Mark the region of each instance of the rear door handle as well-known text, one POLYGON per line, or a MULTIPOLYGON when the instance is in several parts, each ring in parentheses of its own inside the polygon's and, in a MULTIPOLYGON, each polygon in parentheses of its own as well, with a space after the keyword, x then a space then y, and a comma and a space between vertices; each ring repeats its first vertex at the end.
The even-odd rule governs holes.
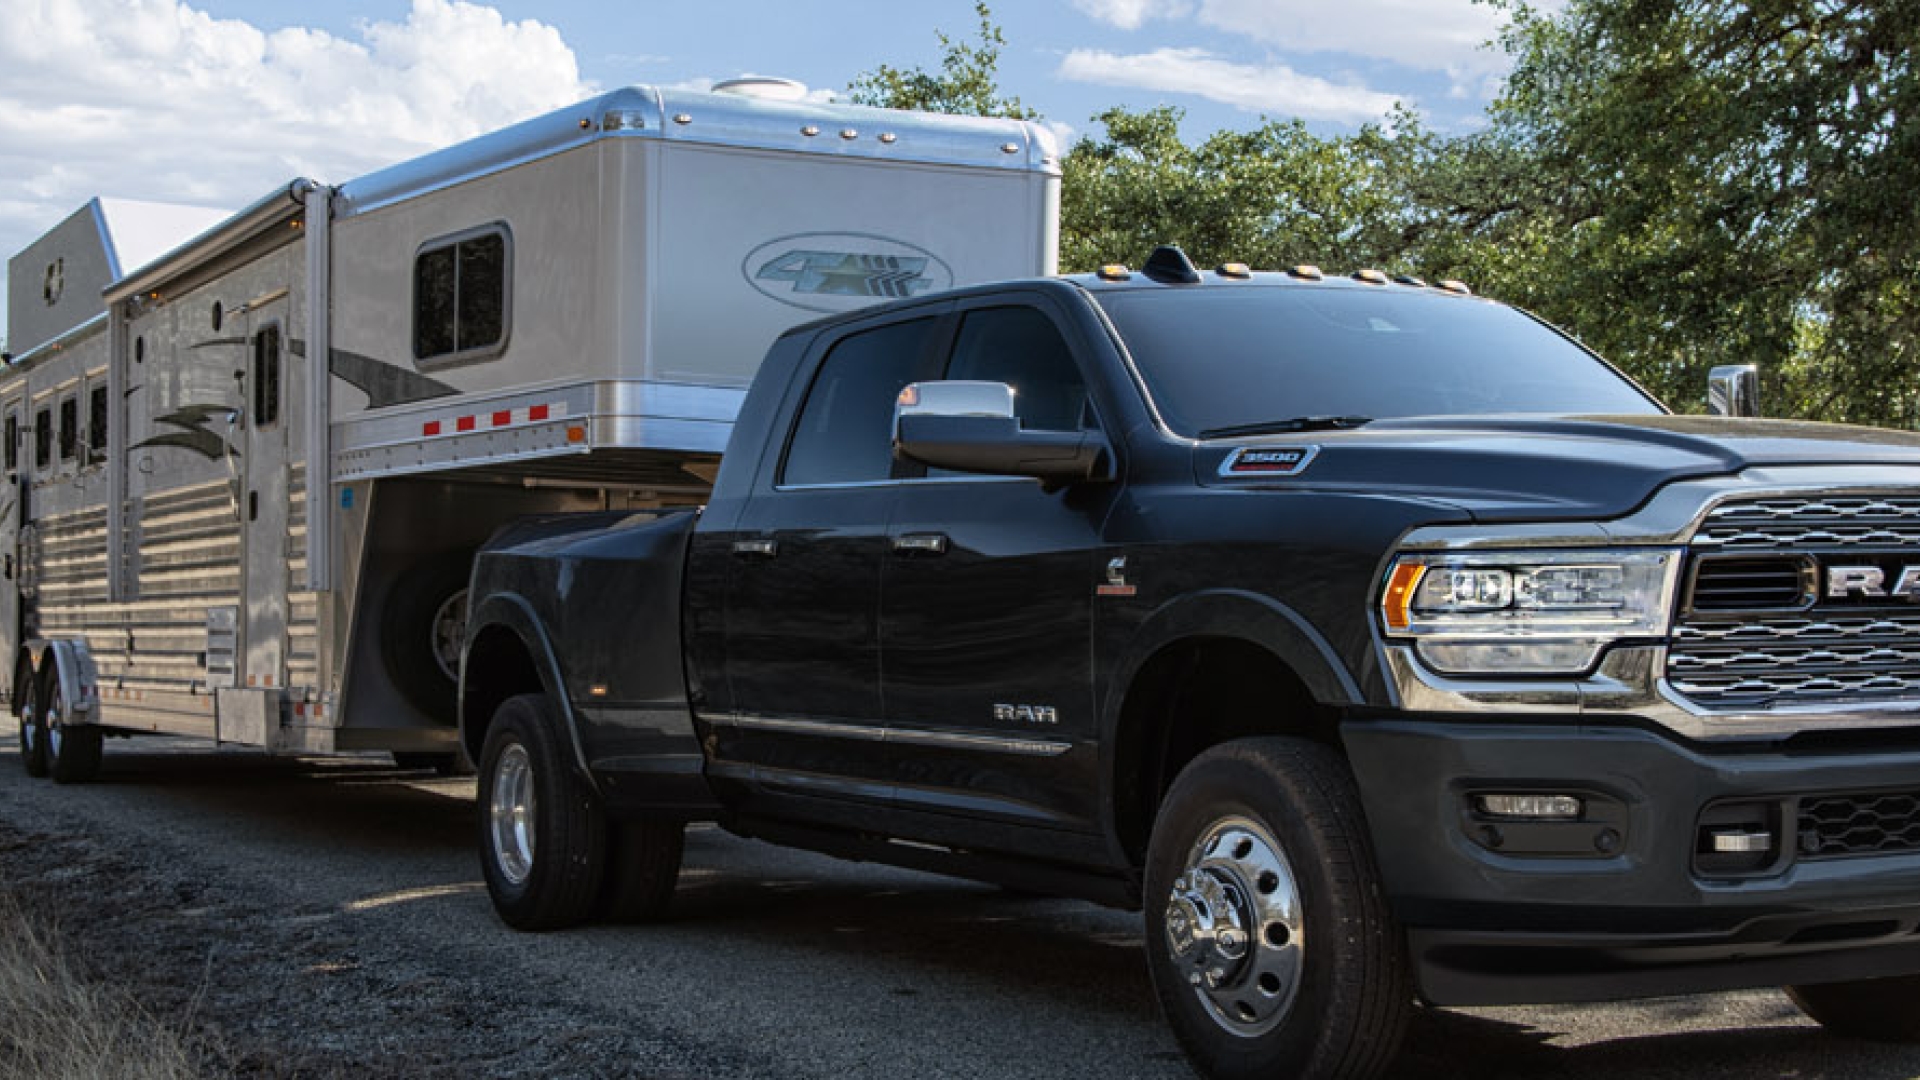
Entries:
POLYGON ((941 533, 907 533, 893 536, 892 547, 896 553, 908 555, 920 554, 929 555, 942 555, 947 551, 948 537, 941 533))
POLYGON ((777 555, 778 547, 776 541, 769 539, 756 539, 735 541, 732 547, 734 555, 742 557, 772 557, 777 555))

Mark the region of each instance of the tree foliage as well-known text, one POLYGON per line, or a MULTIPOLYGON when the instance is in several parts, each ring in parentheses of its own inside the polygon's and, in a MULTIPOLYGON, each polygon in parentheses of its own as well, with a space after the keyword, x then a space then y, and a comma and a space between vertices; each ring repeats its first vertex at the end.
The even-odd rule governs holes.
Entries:
MULTIPOLYGON (((1202 265, 1231 260, 1271 268, 1311 262, 1338 272, 1368 265, 1432 278, 1458 277, 1566 327, 1679 408, 1699 408, 1707 369, 1726 362, 1761 364, 1769 413, 1920 428, 1920 0, 1571 0, 1559 14, 1537 14, 1521 0, 1494 0, 1510 17, 1502 41, 1515 67, 1481 132, 1439 137, 1406 111, 1349 135, 1318 136, 1296 121, 1265 120, 1251 131, 1221 131, 1194 145, 1180 139, 1178 110, 1107 111, 1063 160, 1062 268, 1141 261, 1157 242, 1179 243, 1202 265)), ((1002 36, 982 2, 977 45, 939 37, 946 55, 939 73, 881 67, 854 83, 857 101, 980 115, 1034 116, 995 84, 1002 36)))
POLYGON ((998 58, 1006 42, 985 0, 976 0, 975 9, 979 22, 977 43, 957 42, 942 31, 935 31, 943 53, 939 71, 931 72, 923 68, 900 69, 884 64, 872 71, 860 74, 849 86, 851 100, 857 104, 951 114, 1037 120, 1038 114, 1024 106, 1017 97, 1001 97, 997 81, 998 58))
POLYGON ((1505 93, 1492 106, 1493 130, 1458 147, 1462 176, 1495 174, 1518 197, 1503 201, 1447 191, 1457 257, 1499 283, 1501 293, 1571 327, 1676 402, 1697 397, 1708 366, 1759 362, 1767 382, 1770 412, 1913 427, 1920 418, 1920 225, 1912 194, 1920 184, 1920 4, 1912 0, 1576 0, 1551 19, 1517 6, 1505 41, 1516 62, 1505 93))

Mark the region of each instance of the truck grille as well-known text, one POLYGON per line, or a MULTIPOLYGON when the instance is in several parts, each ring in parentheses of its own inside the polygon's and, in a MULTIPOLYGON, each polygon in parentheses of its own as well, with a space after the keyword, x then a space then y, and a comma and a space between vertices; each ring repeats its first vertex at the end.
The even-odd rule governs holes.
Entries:
POLYGON ((1799 842, 1803 858, 1824 858, 1920 851, 1920 792, 1887 792, 1820 795, 1801 798, 1798 816, 1799 842))
POLYGON ((1718 710, 1763 710, 1787 706, 1920 700, 1920 608, 1902 599, 1854 595, 1829 599, 1816 589, 1823 564, 1883 566, 1890 587, 1906 562, 1920 563, 1920 497, 1864 495, 1856 497, 1774 498, 1725 503, 1711 511, 1693 539, 1689 586, 1668 653, 1667 674, 1671 688, 1702 707, 1718 710))

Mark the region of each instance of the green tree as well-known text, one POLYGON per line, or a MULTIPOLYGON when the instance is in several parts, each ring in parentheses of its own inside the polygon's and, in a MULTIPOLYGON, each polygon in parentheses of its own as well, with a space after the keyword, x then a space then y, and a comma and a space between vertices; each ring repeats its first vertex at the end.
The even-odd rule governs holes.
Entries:
POLYGON ((855 78, 848 89, 855 104, 953 114, 1037 120, 1039 114, 1024 106, 1017 97, 1001 97, 997 82, 998 61, 1006 42, 985 0, 976 0, 975 9, 979 22, 978 43, 957 42, 942 31, 935 30, 943 53, 940 69, 932 73, 920 67, 901 69, 884 64, 855 78))
POLYGON ((1080 138, 1063 161, 1061 266, 1068 271, 1085 271, 1113 261, 1138 266, 1157 243, 1178 243, 1200 266, 1235 260, 1266 269, 1311 263, 1342 272, 1364 266, 1410 270, 1409 247, 1422 225, 1400 178, 1435 145, 1409 112, 1392 118, 1392 128, 1369 124, 1353 136, 1321 138, 1297 121, 1266 121, 1248 132, 1221 131, 1192 146, 1179 136, 1180 110, 1163 107, 1141 112, 1113 109, 1097 117, 1106 134, 1080 138))
POLYGON ((1425 259, 1475 277, 1575 331, 1677 405, 1697 403, 1708 366, 1757 361, 1765 374, 1769 412, 1913 427, 1920 419, 1920 222, 1911 193, 1920 188, 1920 0, 1576 0, 1552 18, 1503 0, 1514 18, 1504 40, 1516 63, 1505 91, 1492 108, 1492 130, 1449 147, 1420 197, 1433 225, 1423 239, 1425 259))

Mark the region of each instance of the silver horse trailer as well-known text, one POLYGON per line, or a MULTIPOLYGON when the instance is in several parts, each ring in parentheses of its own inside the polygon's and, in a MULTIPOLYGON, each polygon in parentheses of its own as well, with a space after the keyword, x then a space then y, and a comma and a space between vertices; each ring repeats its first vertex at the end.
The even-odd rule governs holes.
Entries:
MULTIPOLYGON (((389 751, 405 765, 455 762, 454 697, 470 555, 500 525, 531 514, 702 502, 754 367, 779 331, 817 315, 974 281, 1054 272, 1059 160, 1047 131, 1023 122, 926 115, 751 96, 627 88, 335 187, 298 179, 144 266, 109 274, 95 304, 56 332, 37 325, 0 381, 7 487, 15 505, 0 511, 0 641, 16 659, 9 691, 28 770, 75 782, 97 771, 104 734, 185 733, 282 752, 389 751)), ((12 260, 10 277, 31 283, 65 253, 59 228, 12 260)), ((48 318, 31 297, 11 299, 11 323, 48 318)))

